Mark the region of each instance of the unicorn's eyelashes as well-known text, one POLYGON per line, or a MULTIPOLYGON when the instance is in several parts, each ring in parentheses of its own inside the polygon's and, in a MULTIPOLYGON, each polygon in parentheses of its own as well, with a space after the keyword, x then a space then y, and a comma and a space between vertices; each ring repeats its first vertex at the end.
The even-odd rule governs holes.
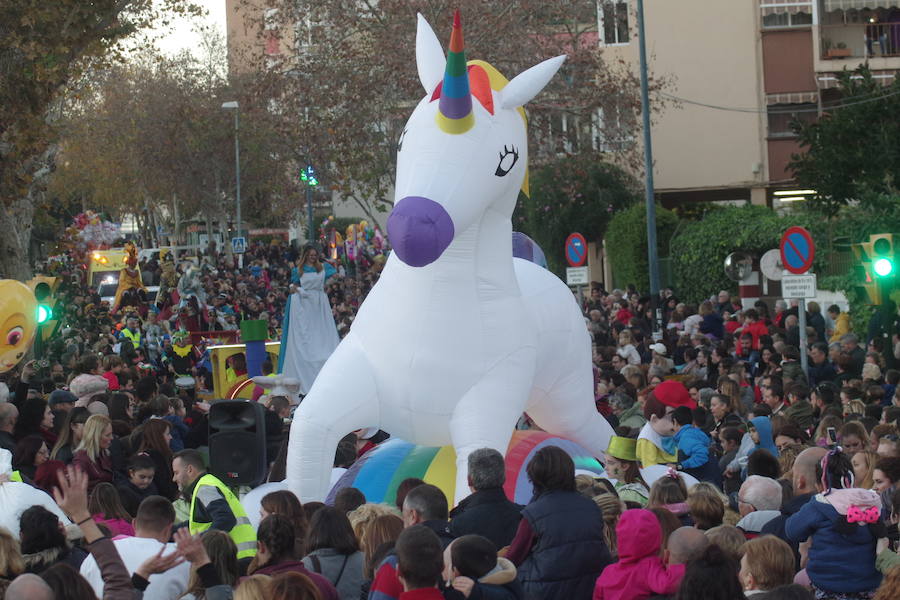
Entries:
POLYGON ((403 142, 407 133, 408 129, 404 129, 404 131, 402 132, 398 142, 397 148, 397 152, 403 151, 402 150, 402 148, 403 142))
POLYGON ((495 172, 495 176, 502 177, 508 174, 516 164, 519 158, 519 150, 514 146, 504 146, 503 150, 499 154, 499 162, 495 172))

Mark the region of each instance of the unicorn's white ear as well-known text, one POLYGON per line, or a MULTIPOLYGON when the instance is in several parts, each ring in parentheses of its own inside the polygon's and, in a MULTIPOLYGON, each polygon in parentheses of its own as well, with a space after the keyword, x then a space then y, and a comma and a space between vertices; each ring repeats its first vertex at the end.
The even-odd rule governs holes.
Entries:
POLYGON ((517 76, 504 87, 500 94, 503 108, 517 108, 524 105, 535 97, 547 84, 556 73, 566 59, 566 55, 561 55, 542 62, 528 69, 517 76))
POLYGON ((417 13, 416 56, 418 76, 427 94, 431 94, 442 79, 446 65, 446 59, 441 45, 437 37, 423 15, 417 13))

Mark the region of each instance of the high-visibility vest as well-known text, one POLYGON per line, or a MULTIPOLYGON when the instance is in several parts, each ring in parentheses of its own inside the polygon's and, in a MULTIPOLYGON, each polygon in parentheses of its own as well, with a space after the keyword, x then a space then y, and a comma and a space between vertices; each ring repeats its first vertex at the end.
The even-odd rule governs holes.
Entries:
POLYGON ((133 332, 127 328, 123 328, 121 332, 123 336, 127 339, 132 342, 134 348, 139 348, 141 340, 141 335, 140 330, 133 332))
POLYGON ((206 474, 197 481, 194 488, 191 501, 189 523, 190 533, 194 534, 205 531, 211 527, 211 523, 200 523, 195 521, 195 504, 203 487, 215 487, 224 497, 236 520, 236 525, 228 533, 236 545, 238 551, 237 555, 238 559, 256 556, 257 550, 257 542, 256 533, 243 507, 234 494, 217 478, 210 474, 206 474))
POLYGON ((24 482, 21 474, 20 471, 16 470, 11 472, 10 481, 19 482, 24 482))

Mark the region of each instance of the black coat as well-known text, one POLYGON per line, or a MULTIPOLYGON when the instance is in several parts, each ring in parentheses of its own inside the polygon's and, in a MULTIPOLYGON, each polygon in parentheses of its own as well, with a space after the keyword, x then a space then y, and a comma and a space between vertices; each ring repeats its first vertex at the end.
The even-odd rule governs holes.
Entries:
POLYGON ((612 562, 609 550, 604 540, 602 511, 593 501, 576 492, 552 491, 541 494, 522 510, 522 515, 528 522, 535 536, 534 546, 519 567, 518 578, 528 595, 545 600, 591 600, 596 580, 604 568, 612 562))
POLYGON ((800 567, 800 561, 799 544, 788 539, 785 532, 785 523, 788 518, 797 512, 806 504, 807 504, 815 494, 809 493, 796 496, 784 505, 781 510, 781 514, 766 523, 762 528, 760 533, 774 535, 782 539, 791 547, 795 557, 795 561, 798 570, 800 567))
POLYGON ((508 500, 502 488, 477 491, 460 502, 450 513, 450 531, 456 538, 469 534, 478 534, 492 541, 498 549, 508 546, 514 537, 520 521, 523 507, 508 500))

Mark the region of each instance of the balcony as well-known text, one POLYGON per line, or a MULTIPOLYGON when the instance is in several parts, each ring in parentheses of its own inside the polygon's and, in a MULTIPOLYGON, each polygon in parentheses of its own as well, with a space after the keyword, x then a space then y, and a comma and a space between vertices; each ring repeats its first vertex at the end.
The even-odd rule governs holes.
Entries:
POLYGON ((893 22, 879 22, 836 24, 820 24, 820 60, 873 58, 878 57, 893 57, 900 56, 900 20, 893 22))

